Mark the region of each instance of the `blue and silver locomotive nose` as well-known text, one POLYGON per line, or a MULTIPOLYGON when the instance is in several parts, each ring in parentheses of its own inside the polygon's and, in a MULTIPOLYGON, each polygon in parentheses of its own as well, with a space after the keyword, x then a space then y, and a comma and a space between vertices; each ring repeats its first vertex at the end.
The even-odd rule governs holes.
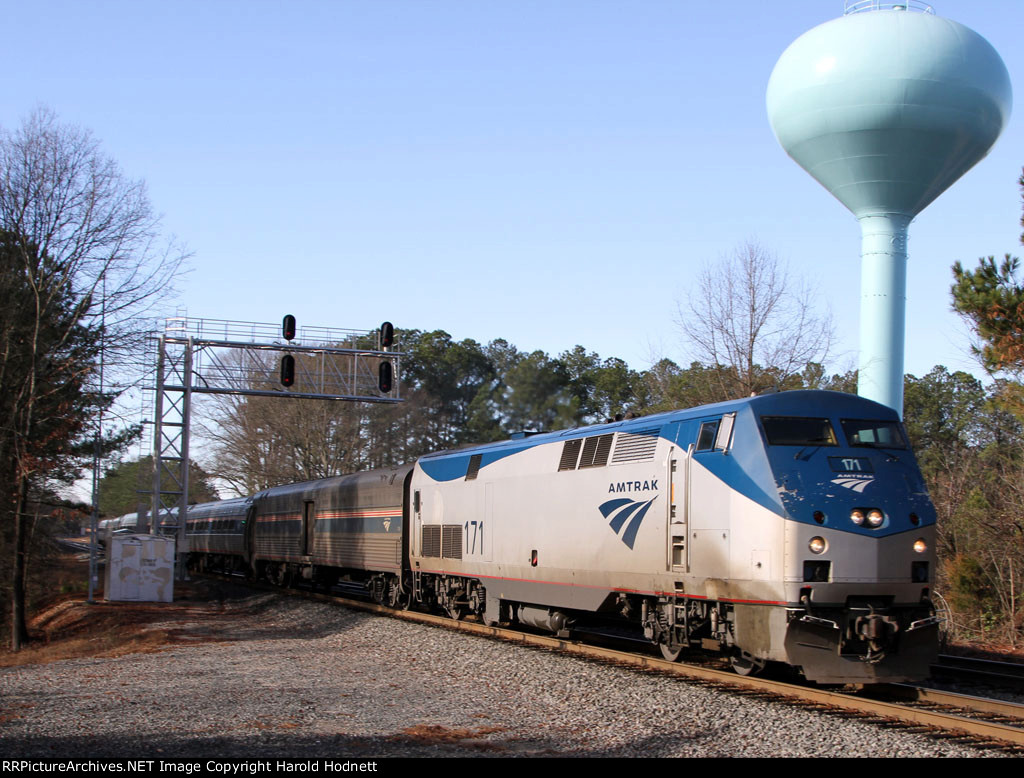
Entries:
POLYGON ((935 573, 935 512, 900 420, 890 408, 858 398, 820 403, 819 398, 808 394, 798 414, 762 410, 758 419, 785 516, 785 596, 791 608, 786 645, 794 664, 813 664, 816 656, 825 651, 869 664, 884 659, 919 664, 920 652, 934 652, 936 625, 930 599, 935 573))

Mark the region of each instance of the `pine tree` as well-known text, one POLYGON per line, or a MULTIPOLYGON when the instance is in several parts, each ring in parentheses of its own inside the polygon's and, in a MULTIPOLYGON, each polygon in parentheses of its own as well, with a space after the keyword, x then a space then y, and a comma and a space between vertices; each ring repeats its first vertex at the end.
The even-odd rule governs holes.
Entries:
POLYGON ((13 573, 12 647, 17 648, 27 639, 24 605, 25 556, 30 516, 27 508, 33 490, 73 477, 75 456, 85 453, 81 446, 81 434, 95 411, 109 403, 110 399, 86 388, 95 363, 102 333, 83 326, 81 320, 90 302, 74 293, 70 279, 60 272, 60 264, 25 239, 8 231, 0 231, 0 295, 6 302, 0 309, 0 508, 0 518, 13 529, 14 560, 13 573))
MULTIPOLYGON (((140 342, 148 328, 140 319, 158 294, 165 294, 184 257, 171 243, 162 249, 158 226, 142 182, 127 180, 86 130, 59 123, 50 110, 38 109, 15 131, 0 130, 0 445, 0 520, 14 552, 11 579, 11 647, 17 651, 26 640, 25 593, 26 546, 30 521, 28 506, 32 493, 77 478, 81 464, 95 454, 93 421, 97 411, 109 405, 113 397, 100 390, 96 377, 101 351, 108 366, 142 352, 140 342)), ((105 434, 107 451, 125 442, 132 429, 105 434)))
MULTIPOLYGON (((967 271, 959 261, 953 266, 954 282, 952 292, 954 309, 971 323, 980 341, 974 350, 990 373, 1005 372, 1018 379, 1024 376, 1024 283, 1019 276, 1020 259, 1007 253, 1000 263, 992 256, 979 259, 977 268, 967 271)), ((1024 419, 1024 390, 1019 381, 1006 385, 1002 401, 1017 415, 1024 419)), ((1020 180, 1024 200, 1024 174, 1020 180)), ((1020 221, 1024 227, 1024 216, 1020 221)), ((1020 240, 1024 244, 1024 233, 1020 240)))

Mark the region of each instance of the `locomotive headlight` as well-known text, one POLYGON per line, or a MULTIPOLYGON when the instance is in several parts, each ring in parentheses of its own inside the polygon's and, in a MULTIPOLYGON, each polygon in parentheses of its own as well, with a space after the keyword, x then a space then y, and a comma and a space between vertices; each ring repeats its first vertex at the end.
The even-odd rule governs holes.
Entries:
POLYGON ((863 524, 865 520, 865 515, 863 511, 859 509, 855 509, 850 513, 850 518, 853 523, 859 526, 863 524))
POLYGON ((809 542, 808 546, 811 552, 815 554, 823 554, 827 549, 827 543, 825 539, 819 536, 814 536, 809 542))
POLYGON ((914 542, 913 547, 914 551, 918 553, 925 553, 927 550, 927 544, 924 539, 919 538, 914 542))
POLYGON ((868 512, 867 519, 867 524, 873 528, 881 526, 884 520, 884 515, 879 509, 873 509, 868 512))

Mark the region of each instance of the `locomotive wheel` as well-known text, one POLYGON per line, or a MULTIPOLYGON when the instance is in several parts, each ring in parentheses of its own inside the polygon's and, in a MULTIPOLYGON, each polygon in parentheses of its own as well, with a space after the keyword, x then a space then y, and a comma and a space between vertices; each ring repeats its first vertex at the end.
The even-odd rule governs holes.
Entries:
POLYGON ((664 659, 670 662, 678 662, 685 647, 681 645, 671 645, 667 643, 659 643, 659 648, 664 659))
POLYGON ((762 659, 758 659, 744 652, 740 654, 734 655, 730 658, 732 669, 738 674, 742 676, 755 676, 760 674, 764 669, 766 665, 766 660, 762 659))
POLYGON ((466 608, 462 606, 454 604, 451 604, 446 607, 446 611, 450 618, 459 622, 466 614, 466 608))

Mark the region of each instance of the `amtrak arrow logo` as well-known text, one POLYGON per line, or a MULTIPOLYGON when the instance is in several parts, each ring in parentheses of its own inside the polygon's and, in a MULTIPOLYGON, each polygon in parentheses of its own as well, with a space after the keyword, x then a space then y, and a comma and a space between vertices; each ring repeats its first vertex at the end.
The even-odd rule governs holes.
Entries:
POLYGON ((875 479, 869 478, 865 479, 852 477, 839 477, 841 478, 832 479, 832 483, 852 490, 858 493, 862 493, 875 479))
POLYGON ((599 506, 599 510, 605 518, 611 517, 609 524, 612 530, 618 535, 625 524, 625 531, 620 535, 620 539, 631 551, 634 546, 636 536, 645 515, 656 497, 644 502, 635 501, 623 498, 610 500, 599 506))

